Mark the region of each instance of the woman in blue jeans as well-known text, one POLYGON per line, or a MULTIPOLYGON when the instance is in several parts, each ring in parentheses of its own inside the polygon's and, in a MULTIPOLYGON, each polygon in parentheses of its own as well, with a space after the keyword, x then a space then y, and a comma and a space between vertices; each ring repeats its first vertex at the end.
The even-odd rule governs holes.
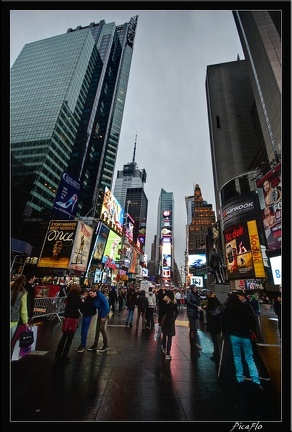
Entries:
POLYGON ((250 337, 251 331, 256 332, 257 318, 251 306, 247 300, 244 291, 240 290, 237 290, 230 295, 225 309, 222 315, 222 328, 224 333, 226 332, 229 334, 234 360, 236 375, 236 379, 239 384, 244 382, 242 355, 243 354, 248 367, 251 379, 256 389, 263 390, 261 386, 258 371, 253 356, 252 342, 250 337))

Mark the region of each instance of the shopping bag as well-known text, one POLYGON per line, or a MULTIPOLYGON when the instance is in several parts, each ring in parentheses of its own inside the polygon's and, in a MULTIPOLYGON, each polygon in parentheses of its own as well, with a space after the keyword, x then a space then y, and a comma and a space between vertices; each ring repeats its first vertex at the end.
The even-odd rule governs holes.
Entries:
POLYGON ((37 336, 38 332, 38 327, 37 325, 33 325, 31 328, 31 329, 33 332, 34 338, 34 342, 32 343, 30 352, 35 351, 36 349, 37 336))
POLYGON ((74 318, 71 318, 65 317, 63 323, 62 328, 62 332, 70 333, 74 333, 76 330, 78 326, 78 319, 74 318))
POLYGON ((20 334, 19 339, 19 346, 22 348, 26 347, 31 346, 34 341, 34 335, 33 331, 29 328, 28 327, 25 331, 20 334))
POLYGON ((16 361, 20 359, 25 356, 31 352, 31 346, 21 347, 20 346, 20 339, 17 339, 17 340, 14 345, 12 354, 11 361, 16 361))
POLYGON ((160 327, 159 323, 155 323, 154 328, 154 341, 157 341, 161 335, 161 325, 160 327))

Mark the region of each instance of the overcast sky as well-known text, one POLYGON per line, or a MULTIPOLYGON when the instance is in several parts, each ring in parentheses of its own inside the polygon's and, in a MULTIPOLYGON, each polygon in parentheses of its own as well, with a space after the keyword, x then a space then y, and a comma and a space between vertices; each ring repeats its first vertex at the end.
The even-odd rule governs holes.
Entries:
POLYGON ((108 23, 114 22, 118 25, 127 22, 135 15, 139 15, 119 146, 116 170, 122 170, 124 164, 132 161, 135 138, 137 133, 136 161, 140 169, 145 169, 147 174, 145 191, 148 201, 146 252, 150 259, 150 250, 156 230, 158 199, 162 188, 167 192, 173 192, 175 204, 174 223, 174 255, 178 266, 184 263, 186 214, 185 196, 193 195, 195 183, 200 185, 203 199, 215 207, 214 193, 206 99, 205 84, 207 66, 234 61, 239 57, 244 58, 240 42, 231 10, 160 10, 113 10, 11 10, 10 16, 11 34, 10 39, 11 67, 25 44, 65 33, 69 27, 75 29, 78 25, 85 26, 103 19, 108 23))

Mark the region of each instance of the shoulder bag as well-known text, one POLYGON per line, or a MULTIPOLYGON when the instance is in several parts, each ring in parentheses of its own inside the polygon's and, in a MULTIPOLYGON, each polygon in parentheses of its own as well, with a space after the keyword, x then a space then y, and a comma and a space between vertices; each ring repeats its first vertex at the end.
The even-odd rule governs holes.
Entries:
POLYGON ((62 332, 70 333, 74 333, 78 327, 78 320, 77 318, 73 318, 65 317, 62 326, 62 332))

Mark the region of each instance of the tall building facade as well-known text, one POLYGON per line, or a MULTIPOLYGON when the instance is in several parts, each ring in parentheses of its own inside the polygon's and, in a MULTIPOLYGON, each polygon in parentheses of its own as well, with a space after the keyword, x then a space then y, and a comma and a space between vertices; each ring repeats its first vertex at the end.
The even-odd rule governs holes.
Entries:
POLYGON ((225 183, 236 176, 261 165, 261 161, 266 160, 267 154, 261 130, 253 93, 248 73, 247 65, 245 60, 238 60, 233 62, 207 66, 206 91, 212 163, 217 218, 220 218, 220 208, 222 204, 220 200, 220 191, 225 183))
POLYGON ((137 137, 136 135, 132 161, 124 165, 123 170, 118 171, 114 186, 114 195, 116 198, 133 219, 134 223, 133 237, 135 242, 139 240, 142 250, 145 251, 146 234, 147 224, 148 200, 144 190, 144 184, 146 183, 147 175, 145 169, 139 169, 135 159, 137 141, 137 137))
POLYGON ((280 277, 276 283, 271 277, 272 260, 278 260, 276 274, 281 274, 282 201, 281 170, 282 112, 281 108, 282 90, 282 80, 281 11, 232 11, 245 55, 245 60, 207 67, 206 88, 214 184, 217 216, 220 226, 220 232, 227 275, 232 288, 264 287, 274 290, 273 285, 279 284, 280 277), (268 211, 273 215, 273 225, 267 226, 266 215, 268 211), (268 198, 273 190, 273 199, 268 198))
POLYGON ((188 254, 192 254, 196 253, 199 249, 205 249, 205 245, 207 232, 208 227, 215 223, 215 213, 212 207, 212 204, 208 204, 205 200, 204 202, 200 187, 197 183, 195 186, 193 199, 194 205, 191 224, 188 225, 188 237, 187 242, 188 246, 187 251, 188 254))
POLYGON ((192 217, 194 209, 194 196, 192 195, 190 196, 186 196, 185 199, 186 206, 187 220, 187 225, 190 225, 192 222, 192 217))
POLYGON ((123 165, 123 170, 119 170, 116 177, 114 187, 114 194, 124 208, 126 208, 127 198, 127 190, 133 188, 144 188, 144 184, 146 183, 147 175, 145 169, 139 169, 137 164, 135 160, 136 149, 137 145, 137 136, 136 136, 134 148, 132 161, 127 164, 123 165))
MULTIPOLYGON (((103 21, 74 29, 70 29, 64 34, 25 45, 11 69, 11 168, 13 237, 22 235, 18 229, 24 218, 38 220, 54 218, 54 201, 64 171, 80 188, 75 210, 76 215, 99 217, 97 206, 100 190, 112 185, 125 103, 138 17, 134 16, 130 21, 120 25, 103 21)), ((22 228, 22 234, 29 242, 29 231, 25 234, 22 228)))
POLYGON ((233 14, 245 57, 256 106, 268 156, 268 162, 279 161, 282 145, 282 62, 281 23, 282 19, 280 11, 247 11, 235 10, 233 14))
POLYGON ((206 91, 214 185, 217 217, 220 218, 220 206, 224 203, 220 196, 220 191, 223 186, 232 179, 249 171, 258 170, 263 173, 267 173, 271 167, 280 161, 282 149, 282 76, 281 11, 232 11, 244 54, 246 59, 223 64, 208 66, 206 77, 206 91))
POLYGON ((155 265, 155 272, 157 280, 158 281, 170 282, 173 278, 174 260, 174 199, 173 192, 167 192, 162 188, 160 194, 158 201, 157 222, 155 265))

